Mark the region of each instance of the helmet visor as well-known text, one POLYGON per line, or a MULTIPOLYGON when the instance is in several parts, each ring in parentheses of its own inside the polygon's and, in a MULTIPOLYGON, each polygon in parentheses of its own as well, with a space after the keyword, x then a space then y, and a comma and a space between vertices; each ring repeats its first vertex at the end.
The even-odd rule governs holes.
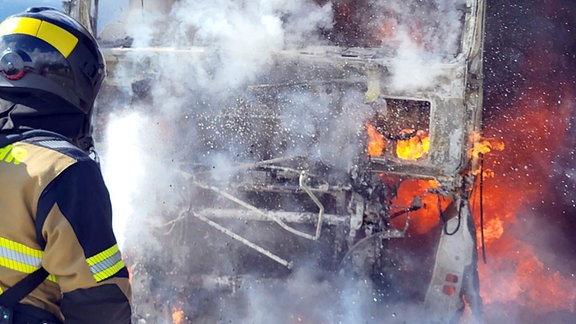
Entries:
POLYGON ((69 62, 62 54, 51 45, 42 40, 32 36, 20 34, 13 34, 0 37, 0 79, 4 78, 6 82, 0 81, 0 85, 5 91, 9 88, 22 89, 33 89, 50 92, 58 95, 72 103, 76 103, 77 99, 74 98, 68 89, 74 89, 75 83, 74 74, 69 62), (30 73, 43 78, 41 79, 29 77, 30 73))

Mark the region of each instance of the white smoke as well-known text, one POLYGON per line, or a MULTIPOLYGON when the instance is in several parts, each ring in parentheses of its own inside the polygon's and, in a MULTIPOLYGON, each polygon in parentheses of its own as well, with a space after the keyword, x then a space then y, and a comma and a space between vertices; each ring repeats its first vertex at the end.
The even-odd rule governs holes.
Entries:
POLYGON ((153 12, 137 10, 131 13, 128 34, 134 36, 134 47, 142 47, 155 46, 184 49, 194 46, 201 46, 210 49, 209 56, 196 60, 176 61, 170 62, 168 57, 159 58, 164 69, 163 73, 180 82, 193 78, 196 86, 200 86, 204 91, 225 91, 230 88, 234 89, 259 76, 263 68, 272 63, 272 54, 287 47, 302 46, 304 41, 302 36, 314 37, 313 32, 320 26, 330 25, 330 5, 319 7, 311 2, 303 0, 295 1, 232 1, 228 0, 206 1, 187 0, 174 3, 169 15, 153 12))
MULTIPOLYGON (((432 1, 399 1, 392 3, 376 0, 374 6, 382 15, 375 14, 380 25, 393 20, 391 35, 382 39, 383 45, 392 44, 396 50, 394 61, 389 68, 392 75, 391 82, 391 89, 406 91, 430 87, 434 82, 436 78, 442 75, 441 64, 449 61, 454 60, 460 51, 461 41, 461 31, 463 20, 463 9, 466 4, 466 0, 447 1, 443 0, 436 0, 432 1)), ((371 19, 366 17, 367 22, 371 19)))
POLYGON ((113 202, 114 215, 113 224, 117 232, 118 244, 122 248, 127 245, 126 241, 137 241, 141 247, 152 251, 159 248, 158 243, 154 238, 153 229, 161 226, 159 218, 145 216, 149 214, 160 214, 163 208, 172 204, 179 198, 174 196, 176 189, 173 185, 174 172, 151 172, 151 170, 163 170, 168 167, 171 162, 170 158, 163 155, 166 151, 157 138, 162 135, 157 132, 156 121, 135 111, 128 110, 109 114, 104 145, 106 149, 105 156, 102 163, 102 168, 113 202))
POLYGON ((141 162, 142 157, 141 155, 139 131, 141 120, 140 116, 127 115, 128 118, 121 118, 118 116, 111 115, 110 122, 106 125, 107 135, 106 142, 102 144, 106 147, 106 157, 102 163, 102 170, 105 177, 111 195, 114 199, 114 212, 113 225, 115 229, 121 229, 117 238, 120 248, 124 247, 125 240, 124 231, 127 227, 128 215, 133 215, 136 203, 133 199, 140 190, 142 183, 138 180, 143 179, 145 173, 144 166, 141 162), (114 145, 118 138, 122 138, 123 145, 114 145), (130 186, 125 185, 126 178, 133 182, 130 186))

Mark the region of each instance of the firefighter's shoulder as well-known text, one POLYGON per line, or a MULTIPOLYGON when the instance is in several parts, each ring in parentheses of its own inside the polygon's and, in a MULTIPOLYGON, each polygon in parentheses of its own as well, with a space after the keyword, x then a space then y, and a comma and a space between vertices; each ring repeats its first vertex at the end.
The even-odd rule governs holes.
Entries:
POLYGON ((89 160, 91 159, 87 153, 70 142, 62 138, 51 136, 39 136, 31 138, 22 141, 25 143, 31 144, 38 147, 45 149, 51 150, 66 156, 76 161, 89 160))

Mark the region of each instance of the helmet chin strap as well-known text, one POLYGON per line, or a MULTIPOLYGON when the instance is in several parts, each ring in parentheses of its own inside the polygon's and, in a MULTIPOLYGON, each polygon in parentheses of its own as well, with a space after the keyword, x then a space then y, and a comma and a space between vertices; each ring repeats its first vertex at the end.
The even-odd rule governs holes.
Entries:
POLYGON ((83 124, 81 130, 81 132, 78 137, 76 141, 76 145, 82 149, 87 152, 94 148, 94 141, 92 135, 92 121, 91 123, 92 115, 90 114, 85 114, 83 118, 83 124))
POLYGON ((88 152, 94 149, 94 142, 92 137, 90 136, 84 136, 86 137, 81 137, 77 139, 76 139, 75 143, 78 147, 87 152, 88 152))
POLYGON ((98 153, 96 149, 95 149, 93 145, 88 152, 89 156, 100 166, 100 158, 98 153))
POLYGON ((75 145, 86 152, 87 152, 90 157, 100 166, 100 160, 99 155, 95 148, 94 141, 92 134, 92 129, 91 116, 87 114, 84 119, 84 124, 83 128, 82 135, 75 140, 75 145))
POLYGON ((94 146, 94 142, 92 137, 91 136, 87 136, 85 137, 79 138, 75 141, 75 145, 82 149, 83 150, 99 165, 100 165, 100 159, 99 155, 94 146))

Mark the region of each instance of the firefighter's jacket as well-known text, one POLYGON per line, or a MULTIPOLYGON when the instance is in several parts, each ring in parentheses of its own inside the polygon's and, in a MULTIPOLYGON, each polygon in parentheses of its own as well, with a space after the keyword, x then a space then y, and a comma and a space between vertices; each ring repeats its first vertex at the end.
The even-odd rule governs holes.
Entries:
POLYGON ((112 218, 110 198, 98 164, 80 149, 63 139, 44 137, 33 137, 0 148, 0 292, 4 291, 41 266, 50 273, 49 277, 21 301, 49 311, 69 323, 129 323, 131 314, 130 304, 131 292, 127 269, 122 260, 112 228, 112 218))

